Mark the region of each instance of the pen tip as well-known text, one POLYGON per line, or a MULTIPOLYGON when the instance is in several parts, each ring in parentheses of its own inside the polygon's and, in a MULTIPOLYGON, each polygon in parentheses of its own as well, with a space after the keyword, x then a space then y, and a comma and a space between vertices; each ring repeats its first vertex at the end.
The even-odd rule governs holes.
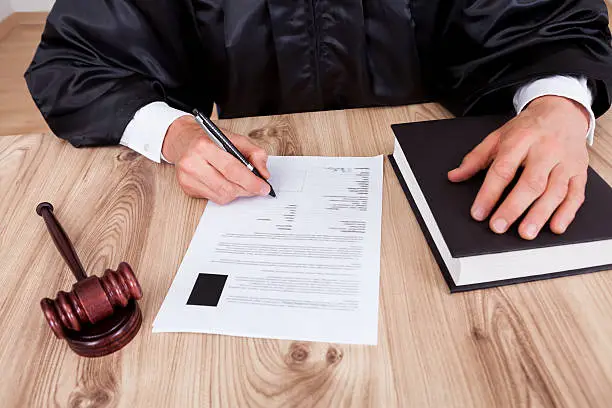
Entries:
POLYGON ((271 187, 269 195, 275 198, 277 197, 277 196, 273 188, 271 187))

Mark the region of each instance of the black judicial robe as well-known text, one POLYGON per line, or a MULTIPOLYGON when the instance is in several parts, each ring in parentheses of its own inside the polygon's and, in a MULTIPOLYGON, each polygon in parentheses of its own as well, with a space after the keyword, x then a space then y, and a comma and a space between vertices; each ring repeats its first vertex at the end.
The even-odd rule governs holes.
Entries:
POLYGON ((511 110, 513 92, 522 84, 540 77, 558 74, 586 76, 595 97, 593 108, 598 116, 608 109, 612 94, 612 54, 607 12, 604 0, 150 0, 57 0, 50 14, 39 47, 25 76, 34 100, 53 131, 76 146, 117 145, 127 124, 139 108, 153 101, 164 101, 179 109, 209 112, 216 101, 222 118, 292 112, 413 103, 437 99, 457 115, 492 113, 511 110))

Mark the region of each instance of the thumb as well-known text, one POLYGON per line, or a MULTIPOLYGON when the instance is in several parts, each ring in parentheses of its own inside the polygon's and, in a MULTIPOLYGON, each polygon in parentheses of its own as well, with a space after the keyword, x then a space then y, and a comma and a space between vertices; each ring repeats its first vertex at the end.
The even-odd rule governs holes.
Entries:
POLYGON ((452 170, 448 173, 448 179, 453 182, 461 182, 469 179, 475 175, 475 174, 489 166, 495 155, 496 148, 500 137, 494 132, 488 136, 478 145, 464 157, 459 167, 452 170))

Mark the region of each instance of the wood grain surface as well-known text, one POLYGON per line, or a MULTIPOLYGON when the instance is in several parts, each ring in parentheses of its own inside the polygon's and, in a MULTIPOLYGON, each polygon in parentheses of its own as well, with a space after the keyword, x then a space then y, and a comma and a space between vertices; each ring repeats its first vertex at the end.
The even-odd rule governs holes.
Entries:
MULTIPOLYGON (((199 334, 151 334, 151 325, 190 241, 206 202, 185 197, 175 181, 173 167, 155 164, 124 148, 76 149, 48 134, 20 78, 43 27, 24 23, 8 31, 0 43, 0 135, 20 135, 0 137, 0 407, 356 407, 611 407, 612 399, 612 271, 473 292, 450 295, 389 163, 385 162, 379 332, 379 346, 373 347, 251 339, 199 334), (117 354, 99 359, 80 359, 50 332, 38 305, 40 299, 71 287, 73 280, 34 209, 38 203, 46 200, 55 204, 56 214, 71 237, 88 273, 99 274, 125 260, 133 266, 146 294, 141 303, 144 315, 143 329, 129 346, 117 354)), ((440 106, 430 104, 408 107, 339 111, 221 121, 224 127, 251 136, 271 153, 290 155, 372 155, 392 152, 392 123, 450 117, 440 106)), ((612 114, 599 119, 595 144, 591 151, 591 165, 612 184, 612 114)))
MULTIPOLYGON (((450 295, 389 163, 385 161, 379 337, 379 345, 374 347, 250 339, 198 334, 152 334, 150 328, 205 207, 205 201, 187 198, 176 185, 173 166, 155 164, 125 148, 76 149, 50 135, 35 134, 0 138, 0 226, 0 367, 4 375, 0 385, 0 402, 9 407, 115 407, 375 407, 610 406, 612 396, 612 271, 467 293, 450 295), (47 327, 38 306, 39 299, 70 287, 73 280, 34 209, 39 201, 52 201, 88 272, 98 274, 124 260, 132 264, 146 294, 141 304, 144 314, 143 330, 129 346, 113 356, 90 360, 77 357, 47 327)), ((272 154, 327 155, 374 155, 392 152, 391 123, 449 117, 437 104, 419 106, 325 112, 220 121, 224 127, 251 136, 272 154)), ((593 166, 612 183, 612 119, 603 117, 592 154, 593 166)))
POLYGON ((31 61, 44 27, 46 13, 15 13, 0 23, 0 136, 40 132, 49 132, 48 128, 31 97, 28 91, 23 75, 31 61))

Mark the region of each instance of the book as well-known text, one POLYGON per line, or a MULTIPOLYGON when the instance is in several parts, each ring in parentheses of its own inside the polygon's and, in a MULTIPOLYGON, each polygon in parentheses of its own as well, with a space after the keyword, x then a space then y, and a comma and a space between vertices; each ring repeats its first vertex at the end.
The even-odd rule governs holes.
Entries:
MULTIPOLYGON (((483 171, 463 183, 451 183, 446 173, 459 165, 464 156, 490 133, 505 123, 507 116, 484 116, 392 125, 396 137, 394 153, 389 157, 392 165, 451 292, 464 291, 597 271, 612 270, 612 189, 593 169, 589 167, 585 202, 564 234, 556 235, 546 226, 533 241, 521 239, 518 232, 519 219, 506 234, 498 235, 490 230, 488 220, 479 223, 470 216, 470 209, 487 172, 483 171)), ((504 199, 520 176, 520 171, 512 184, 506 189, 504 199)))

